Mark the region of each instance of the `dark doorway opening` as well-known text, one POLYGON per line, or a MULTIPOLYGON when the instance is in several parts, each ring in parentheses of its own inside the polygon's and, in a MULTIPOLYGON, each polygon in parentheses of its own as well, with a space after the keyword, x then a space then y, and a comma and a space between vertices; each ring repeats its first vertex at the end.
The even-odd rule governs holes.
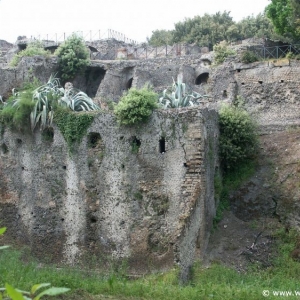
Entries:
POLYGON ((198 85, 205 83, 207 83, 207 82, 209 78, 209 73, 205 72, 207 73, 203 73, 199 75, 196 79, 195 84, 198 85))

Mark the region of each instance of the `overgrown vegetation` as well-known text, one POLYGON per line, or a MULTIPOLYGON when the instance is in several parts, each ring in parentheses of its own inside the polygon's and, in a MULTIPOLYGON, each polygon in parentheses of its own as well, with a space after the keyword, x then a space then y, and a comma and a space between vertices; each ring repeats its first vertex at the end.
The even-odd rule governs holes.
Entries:
POLYGON ((59 59, 59 66, 61 77, 63 81, 71 80, 78 74, 82 73, 89 64, 89 53, 83 39, 75 34, 71 35, 65 42, 61 44, 55 52, 59 59))
POLYGON ((50 51, 44 49, 43 44, 39 41, 35 41, 28 43, 27 48, 15 54, 10 63, 11 66, 17 66, 23 57, 30 56, 34 56, 38 55, 46 57, 48 57, 51 55, 50 51))
POLYGON ((182 82, 182 74, 179 74, 177 78, 177 82, 175 82, 173 78, 173 84, 171 88, 172 89, 166 89, 163 91, 163 95, 159 98, 159 105, 163 108, 165 109, 170 108, 177 108, 182 107, 193 106, 197 104, 199 104, 200 100, 208 96, 204 96, 188 88, 185 83, 182 82))
MULTIPOLYGON (((59 107, 63 107, 73 111, 95 111, 100 109, 86 94, 76 89, 71 86, 65 89, 60 86, 59 79, 51 76, 46 84, 35 87, 39 83, 35 81, 30 85, 27 84, 20 92, 13 92, 13 96, 9 100, 0 110, 0 121, 3 123, 19 130, 29 129, 29 126, 33 132, 39 123, 42 130, 43 130, 50 126, 51 126, 55 110, 59 111, 59 107)), ((81 115, 82 123, 87 123, 82 119, 86 118, 81 115)), ((81 134, 81 129, 76 130, 81 134)))
POLYGON ((141 122, 145 122, 149 117, 154 109, 158 107, 157 102, 158 96, 150 87, 146 86, 141 89, 131 88, 126 94, 122 96, 118 104, 115 106, 114 111, 119 124, 124 125, 133 125, 141 122))
POLYGON ((217 66, 218 65, 222 63, 223 63, 228 56, 235 55, 236 53, 234 50, 230 49, 226 43, 222 42, 213 46, 214 56, 214 62, 217 66))
POLYGON ((88 128, 94 120, 95 113, 91 112, 73 112, 66 108, 62 107, 57 107, 54 116, 54 120, 65 139, 68 145, 70 151, 73 152, 75 149, 76 144, 80 142, 84 135, 85 135, 88 128))

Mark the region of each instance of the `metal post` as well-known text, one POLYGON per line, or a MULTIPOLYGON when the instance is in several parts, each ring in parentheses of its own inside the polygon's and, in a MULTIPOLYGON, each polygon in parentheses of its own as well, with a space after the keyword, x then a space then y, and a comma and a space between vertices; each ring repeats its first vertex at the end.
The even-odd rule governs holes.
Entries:
POLYGON ((278 56, 278 51, 279 47, 277 45, 276 47, 276 59, 280 58, 278 56))
POLYGON ((92 31, 90 29, 90 42, 92 42, 92 31))

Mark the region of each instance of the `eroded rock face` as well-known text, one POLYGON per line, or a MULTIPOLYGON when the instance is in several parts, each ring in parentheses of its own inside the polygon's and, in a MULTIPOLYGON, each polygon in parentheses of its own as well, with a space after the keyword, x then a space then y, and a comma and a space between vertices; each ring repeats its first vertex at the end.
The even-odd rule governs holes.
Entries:
POLYGON ((234 102, 237 96, 242 97, 244 106, 249 113, 253 115, 255 119, 260 126, 262 131, 274 131, 290 125, 300 124, 298 116, 300 101, 300 96, 299 92, 300 82, 298 74, 300 70, 300 63, 295 60, 281 59, 283 60, 277 60, 265 62, 258 62, 250 64, 242 64, 232 60, 227 61, 226 63, 215 70, 211 75, 211 84, 212 96, 215 101, 224 102, 234 102))
POLYGON ((103 262, 107 261, 113 257, 116 261, 127 259, 132 272, 141 273, 154 269, 166 269, 176 262, 182 267, 182 281, 188 276, 188 271, 194 260, 197 244, 204 252, 215 211, 214 186, 214 172, 218 166, 217 149, 218 126, 216 112, 198 108, 192 108, 176 111, 155 111, 148 123, 131 128, 119 127, 113 115, 106 113, 99 113, 82 141, 71 156, 68 147, 59 130, 54 126, 52 139, 44 141, 39 130, 32 135, 13 132, 5 128, 0 141, 1 148, 0 173, 0 218, 9 229, 8 235, 30 246, 35 254, 45 256, 56 262, 62 261, 71 264, 86 260, 93 255, 103 262))
POLYGON ((244 221, 251 221, 256 220, 262 217, 274 217, 278 219, 288 228, 293 228, 300 231, 299 209, 300 193, 299 178, 300 180, 300 154, 299 150, 300 138, 300 127, 288 127, 280 131, 270 132, 260 137, 261 151, 259 159, 259 164, 256 171, 252 177, 248 180, 236 191, 230 194, 231 208, 236 217, 244 221))

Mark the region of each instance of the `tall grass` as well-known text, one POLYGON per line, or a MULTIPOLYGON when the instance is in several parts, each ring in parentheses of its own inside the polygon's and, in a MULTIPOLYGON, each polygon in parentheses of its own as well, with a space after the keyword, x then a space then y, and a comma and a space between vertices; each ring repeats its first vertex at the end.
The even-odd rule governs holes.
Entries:
MULTIPOLYGON (((210 299, 240 299, 255 300, 264 298, 262 294, 263 290, 276 291, 292 291, 299 290, 300 264, 292 260, 289 254, 295 245, 297 238, 294 232, 287 233, 283 230, 276 235, 278 241, 277 254, 272 267, 265 269, 250 267, 248 273, 243 274, 219 264, 214 264, 208 268, 203 268, 200 263, 194 266, 192 282, 186 286, 179 286, 177 279, 177 269, 172 270, 166 273, 153 274, 136 280, 130 280, 122 273, 101 274, 96 272, 65 268, 57 269, 53 266, 39 268, 38 263, 33 260, 28 261, 23 263, 22 252, 8 249, 0 253, 0 287, 8 282, 12 285, 25 290, 37 282, 50 282, 54 286, 60 286, 71 288, 73 292, 59 296, 59 299, 74 299, 77 294, 81 295, 82 299, 100 299, 96 295, 114 296, 118 299, 155 299, 159 300, 210 299)), ((271 295, 267 299, 278 299, 271 295)))

